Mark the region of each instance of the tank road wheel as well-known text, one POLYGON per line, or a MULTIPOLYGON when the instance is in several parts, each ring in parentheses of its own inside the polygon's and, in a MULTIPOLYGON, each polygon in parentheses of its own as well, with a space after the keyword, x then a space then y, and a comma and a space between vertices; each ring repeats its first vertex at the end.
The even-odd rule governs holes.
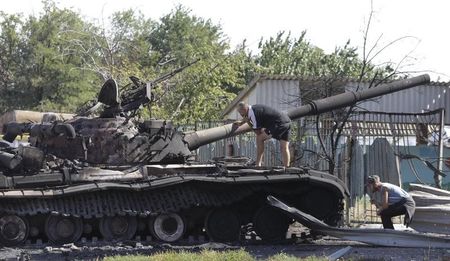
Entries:
POLYGON ((137 218, 132 216, 115 216, 111 217, 104 217, 100 220, 99 229, 101 234, 105 240, 128 240, 132 238, 135 234, 137 230, 137 224, 138 226, 137 218))
POLYGON ((28 221, 24 218, 20 217, 16 215, 5 215, 0 218, 0 243, 5 246, 14 246, 19 245, 25 241, 28 236, 29 230, 28 221))
POLYGON ((68 243, 75 242, 81 237, 83 230, 83 223, 81 218, 71 216, 51 215, 47 219, 45 225, 45 233, 51 243, 58 244, 64 244, 68 243))
POLYGON ((150 232, 158 239, 165 242, 173 242, 177 241, 182 238, 185 233, 186 229, 186 223, 184 219, 179 214, 175 213, 171 213, 167 214, 161 214, 150 220, 149 224, 150 232))
POLYGON ((272 241, 281 240, 286 238, 286 234, 289 228, 289 218, 285 214, 271 206, 261 206, 255 214, 253 218, 253 226, 256 233, 262 240, 267 241, 272 241))
POLYGON ((234 242, 239 240, 240 232, 241 227, 239 218, 235 211, 228 209, 214 209, 207 216, 205 225, 207 233, 211 240, 219 242, 234 242))

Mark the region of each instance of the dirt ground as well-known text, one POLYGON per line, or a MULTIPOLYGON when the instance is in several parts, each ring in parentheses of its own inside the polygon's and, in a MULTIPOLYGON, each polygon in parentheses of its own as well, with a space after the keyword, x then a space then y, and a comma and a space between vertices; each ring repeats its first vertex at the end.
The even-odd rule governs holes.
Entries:
POLYGON ((197 252, 206 249, 222 250, 243 248, 259 260, 263 260, 279 253, 284 253, 298 257, 317 256, 328 256, 341 249, 347 246, 351 246, 350 252, 343 256, 344 260, 450 260, 450 249, 404 248, 375 247, 356 242, 339 240, 331 238, 324 238, 316 240, 285 242, 281 244, 271 245, 261 245, 256 242, 247 244, 243 246, 237 246, 215 243, 210 243, 187 245, 180 245, 160 244, 130 241, 123 243, 108 244, 98 243, 71 244, 61 247, 53 247, 42 245, 27 246, 20 248, 0 248, 0 260, 50 260, 54 261, 59 260, 95 260, 107 256, 138 254, 150 255, 150 254, 167 250, 184 250, 197 252))

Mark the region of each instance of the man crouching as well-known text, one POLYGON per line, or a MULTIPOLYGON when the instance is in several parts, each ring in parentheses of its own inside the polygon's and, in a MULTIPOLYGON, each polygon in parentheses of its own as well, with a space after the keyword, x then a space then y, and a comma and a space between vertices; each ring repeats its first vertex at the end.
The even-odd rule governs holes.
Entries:
POLYGON ((407 227, 410 224, 415 211, 415 203, 412 197, 404 190, 396 185, 385 182, 381 182, 379 175, 372 175, 367 178, 367 182, 366 186, 371 194, 371 203, 375 204, 377 208, 377 213, 381 218, 383 225, 384 229, 394 229, 394 227, 391 218, 397 216, 405 214, 404 222, 407 227), (381 202, 378 201, 374 199, 381 199, 381 202))

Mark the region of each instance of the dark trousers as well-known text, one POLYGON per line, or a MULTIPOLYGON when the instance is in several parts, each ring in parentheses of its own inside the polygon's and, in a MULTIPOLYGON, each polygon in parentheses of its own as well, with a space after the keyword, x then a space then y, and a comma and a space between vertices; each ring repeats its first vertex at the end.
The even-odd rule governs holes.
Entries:
POLYGON ((407 213, 407 210, 405 204, 407 199, 403 199, 398 202, 389 206, 389 207, 381 211, 380 214, 382 221, 384 229, 394 229, 393 223, 391 218, 397 216, 402 215, 407 213))

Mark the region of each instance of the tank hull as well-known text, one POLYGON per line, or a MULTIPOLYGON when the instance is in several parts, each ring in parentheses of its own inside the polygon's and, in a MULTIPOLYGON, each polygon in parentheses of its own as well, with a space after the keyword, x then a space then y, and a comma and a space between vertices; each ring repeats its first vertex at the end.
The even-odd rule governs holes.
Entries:
MULTIPOLYGON (((80 175, 77 180, 72 180, 71 183, 50 188, 37 188, 33 176, 22 177, 21 185, 8 183, 21 189, 3 189, 0 193, 0 211, 2 217, 18 217, 24 220, 27 228, 24 232, 32 230, 34 234, 8 245, 20 244, 31 238, 46 238, 50 243, 59 244, 78 241, 81 237, 99 237, 107 240, 130 239, 137 235, 142 236, 150 235, 157 240, 165 242, 181 241, 186 238, 203 234, 216 241, 239 241, 243 234, 243 228, 257 221, 262 224, 269 221, 264 212, 273 219, 271 212, 266 211, 265 198, 269 195, 274 195, 332 225, 338 225, 342 220, 343 200, 348 194, 347 189, 339 179, 323 172, 297 168, 291 168, 287 170, 268 168, 252 168, 236 166, 224 169, 213 165, 181 165, 144 165, 134 172, 128 181, 120 181, 114 182, 112 177, 123 171, 92 171, 80 175), (182 223, 183 229, 167 230, 163 235, 155 234, 155 228, 164 231, 164 226, 154 221, 171 215, 180 219, 176 224, 182 223), (59 218, 62 228, 54 232, 46 224, 59 218), (104 229, 107 220, 125 218, 121 225, 110 225, 104 229), (236 219, 234 232, 227 236, 222 236, 229 232, 229 218, 236 219), (111 235, 111 231, 134 226, 133 230, 111 235), (180 234, 175 237, 167 231, 173 231, 180 234), (28 178, 33 186, 25 185, 28 178), (60 235, 72 234, 65 237, 60 235)), ((263 240, 272 241, 275 234, 277 240, 282 239, 280 235, 285 235, 287 227, 282 227, 269 232, 254 228, 263 240)), ((4 236, 0 233, 0 240, 5 244, 4 236)), ((13 224, 20 228, 17 221, 13 224)))

